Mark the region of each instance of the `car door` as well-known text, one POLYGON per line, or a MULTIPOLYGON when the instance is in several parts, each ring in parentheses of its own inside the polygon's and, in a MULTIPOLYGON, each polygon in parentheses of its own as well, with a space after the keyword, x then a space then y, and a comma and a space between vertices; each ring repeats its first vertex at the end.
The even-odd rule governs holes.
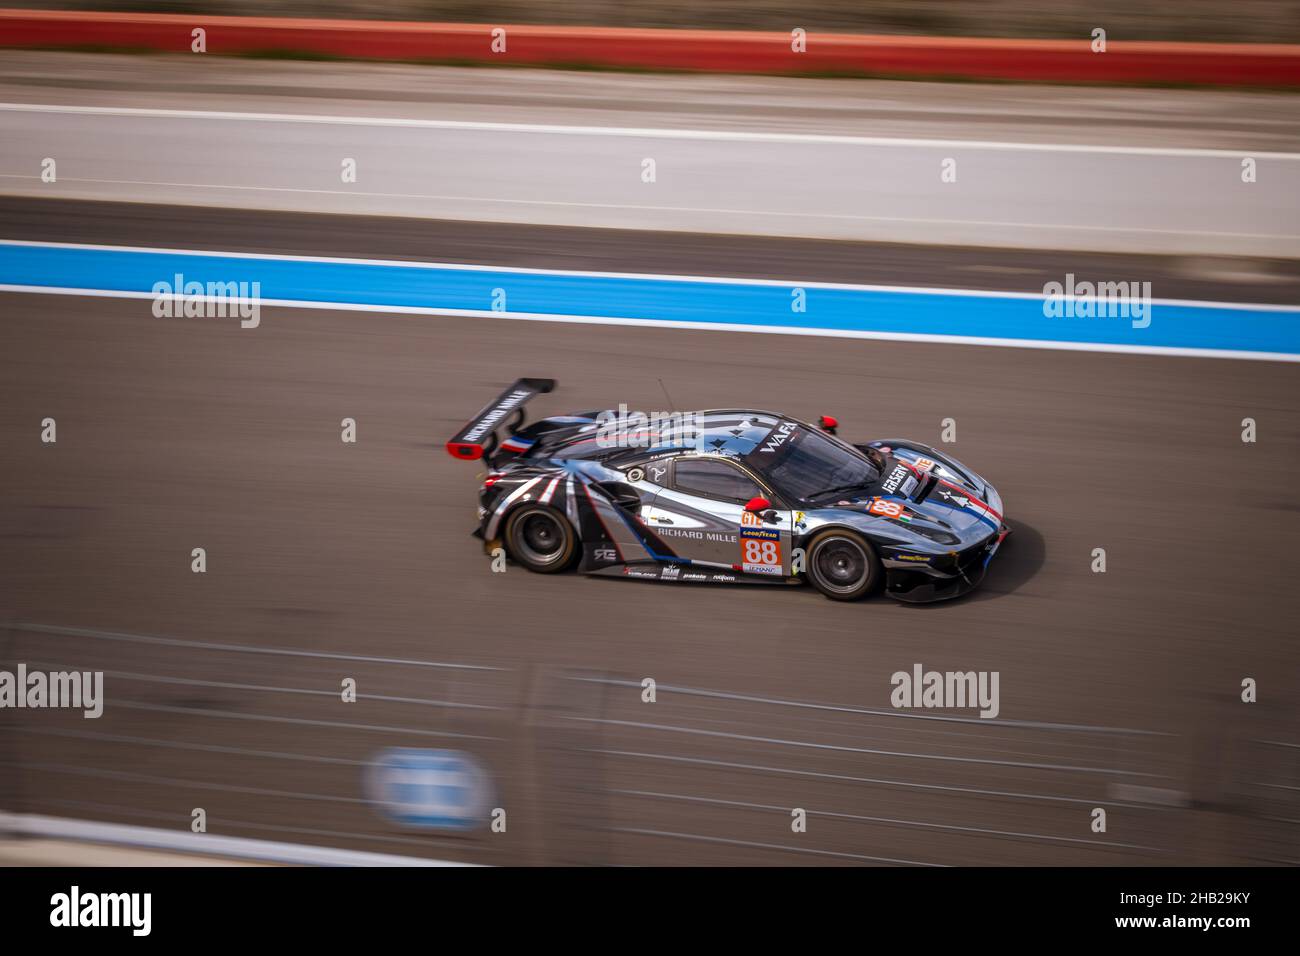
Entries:
POLYGON ((649 527, 679 555, 697 564, 754 574, 790 576, 792 515, 754 475, 736 463, 719 456, 690 456, 674 459, 667 483, 655 496, 649 508, 649 527), (744 505, 754 497, 768 498, 774 506, 760 515, 744 511, 744 505))
POLYGON ((667 457, 661 457, 643 462, 635 470, 640 480, 635 482, 635 486, 642 495, 642 504, 639 514, 640 520, 648 527, 655 528, 653 505, 655 499, 669 486, 671 471, 671 459, 667 457))

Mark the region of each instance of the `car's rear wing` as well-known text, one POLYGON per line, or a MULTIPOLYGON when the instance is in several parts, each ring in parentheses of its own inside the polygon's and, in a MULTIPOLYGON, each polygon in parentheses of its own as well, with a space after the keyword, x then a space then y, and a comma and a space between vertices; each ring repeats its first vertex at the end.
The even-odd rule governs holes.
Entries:
POLYGON ((497 428, 508 423, 512 430, 517 431, 524 421, 524 405, 536 395, 551 392, 556 384, 555 379, 521 378, 485 407, 464 426, 445 446, 451 457, 464 460, 490 459, 498 444, 497 428))

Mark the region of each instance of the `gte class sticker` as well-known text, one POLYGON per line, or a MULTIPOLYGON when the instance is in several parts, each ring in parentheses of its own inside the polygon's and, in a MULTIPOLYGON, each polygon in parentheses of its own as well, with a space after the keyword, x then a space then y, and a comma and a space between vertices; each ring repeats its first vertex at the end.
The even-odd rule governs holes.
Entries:
POLYGON ((912 463, 914 468, 919 472, 924 473, 930 471, 936 464, 933 460, 926 458, 919 458, 912 463))

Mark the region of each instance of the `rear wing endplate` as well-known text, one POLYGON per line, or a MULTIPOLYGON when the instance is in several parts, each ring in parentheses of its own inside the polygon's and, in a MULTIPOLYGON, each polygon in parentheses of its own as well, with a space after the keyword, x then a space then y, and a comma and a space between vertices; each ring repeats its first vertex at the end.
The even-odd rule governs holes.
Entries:
POLYGON ((537 395, 551 392, 556 384, 555 380, 539 378, 521 378, 485 407, 464 426, 445 446, 451 457, 463 460, 476 460, 491 456, 499 441, 497 429, 507 422, 512 430, 517 431, 524 421, 524 405, 537 395))

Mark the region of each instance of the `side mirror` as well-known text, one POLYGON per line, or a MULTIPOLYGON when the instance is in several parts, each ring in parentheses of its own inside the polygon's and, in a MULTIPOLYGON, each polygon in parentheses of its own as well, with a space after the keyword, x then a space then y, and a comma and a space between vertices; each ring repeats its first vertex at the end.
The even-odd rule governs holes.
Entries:
POLYGON ((746 512, 757 513, 763 512, 772 508, 772 504, 768 499, 761 497, 753 497, 745 504, 744 509, 746 512))
POLYGON ((825 432, 832 435, 836 435, 839 423, 837 419, 831 416, 821 415, 818 420, 818 427, 825 432))

